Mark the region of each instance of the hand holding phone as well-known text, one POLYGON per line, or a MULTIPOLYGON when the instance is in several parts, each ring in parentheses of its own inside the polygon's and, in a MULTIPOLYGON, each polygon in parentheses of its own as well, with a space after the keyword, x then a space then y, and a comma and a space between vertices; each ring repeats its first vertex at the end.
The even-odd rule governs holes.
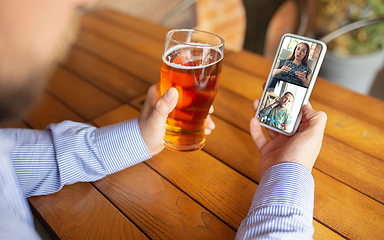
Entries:
POLYGON ((256 118, 258 118, 262 126, 289 136, 293 135, 296 131, 301 118, 301 109, 308 101, 327 49, 326 45, 320 41, 292 34, 285 34, 282 38, 271 69, 261 101, 256 113, 256 118))

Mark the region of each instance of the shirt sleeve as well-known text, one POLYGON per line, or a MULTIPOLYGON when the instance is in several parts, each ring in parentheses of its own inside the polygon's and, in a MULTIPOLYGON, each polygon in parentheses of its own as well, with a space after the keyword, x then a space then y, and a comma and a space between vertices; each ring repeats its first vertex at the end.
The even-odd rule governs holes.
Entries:
POLYGON ((137 118, 132 120, 123 122, 105 127, 99 128, 86 124, 69 121, 49 125, 45 130, 17 129, 2 129, 1 134, 14 144, 11 154, 11 158, 20 185, 25 197, 50 194, 58 191, 65 185, 77 182, 86 182, 99 180, 107 175, 121 170, 151 158, 149 153, 141 136, 137 118))
POLYGON ((312 239, 314 231, 313 224, 314 186, 314 181, 310 172, 303 166, 297 163, 288 162, 275 165, 266 171, 257 189, 250 209, 247 216, 242 222, 238 230, 236 237, 237 240, 242 239, 312 239))

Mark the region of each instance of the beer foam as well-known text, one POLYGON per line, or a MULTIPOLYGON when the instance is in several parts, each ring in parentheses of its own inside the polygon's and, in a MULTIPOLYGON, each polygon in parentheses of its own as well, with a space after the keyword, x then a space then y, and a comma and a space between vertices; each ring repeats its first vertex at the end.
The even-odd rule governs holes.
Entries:
POLYGON ((221 57, 220 58, 220 59, 212 63, 206 65, 192 66, 184 66, 180 64, 172 63, 171 64, 170 60, 166 59, 166 56, 170 55, 171 53, 176 51, 180 49, 194 47, 194 45, 197 46, 212 46, 208 44, 198 43, 188 43, 188 45, 187 46, 181 45, 175 46, 171 48, 163 54, 162 58, 163 62, 170 66, 174 68, 183 69, 192 69, 207 68, 205 67, 211 66, 219 62, 223 59, 223 52, 220 50, 216 48, 209 48, 219 53, 221 57))

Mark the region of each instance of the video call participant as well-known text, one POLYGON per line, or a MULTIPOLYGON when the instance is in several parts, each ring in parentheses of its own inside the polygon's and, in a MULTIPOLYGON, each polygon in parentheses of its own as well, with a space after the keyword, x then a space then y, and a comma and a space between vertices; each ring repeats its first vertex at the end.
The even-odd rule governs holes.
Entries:
POLYGON ((292 121, 292 117, 288 109, 287 109, 294 100, 294 95, 290 92, 286 92, 280 99, 265 107, 260 111, 259 115, 260 117, 265 118, 266 116, 266 123, 271 126, 275 127, 281 130, 289 131, 291 128, 292 121))
POLYGON ((309 50, 309 46, 306 42, 301 42, 296 45, 290 56, 286 59, 280 59, 276 62, 275 67, 273 71, 272 76, 278 79, 304 87, 308 87, 312 74, 312 70, 308 66, 309 50))

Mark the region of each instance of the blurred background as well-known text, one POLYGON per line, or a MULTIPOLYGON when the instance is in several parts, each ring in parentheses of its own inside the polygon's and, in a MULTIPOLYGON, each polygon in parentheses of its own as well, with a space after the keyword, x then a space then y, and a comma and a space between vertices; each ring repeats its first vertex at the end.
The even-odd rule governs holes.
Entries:
POLYGON ((262 0, 102 0, 102 6, 114 9, 121 12, 132 15, 172 28, 195 28, 215 33, 224 38, 227 50, 240 51, 244 49, 260 54, 272 61, 276 51, 281 37, 285 33, 293 33, 321 40, 326 40, 328 51, 321 70, 320 76, 359 93, 384 99, 384 0, 262 0), (328 39, 322 39, 328 35, 328 39), (340 34, 343 29, 347 29, 340 34))

